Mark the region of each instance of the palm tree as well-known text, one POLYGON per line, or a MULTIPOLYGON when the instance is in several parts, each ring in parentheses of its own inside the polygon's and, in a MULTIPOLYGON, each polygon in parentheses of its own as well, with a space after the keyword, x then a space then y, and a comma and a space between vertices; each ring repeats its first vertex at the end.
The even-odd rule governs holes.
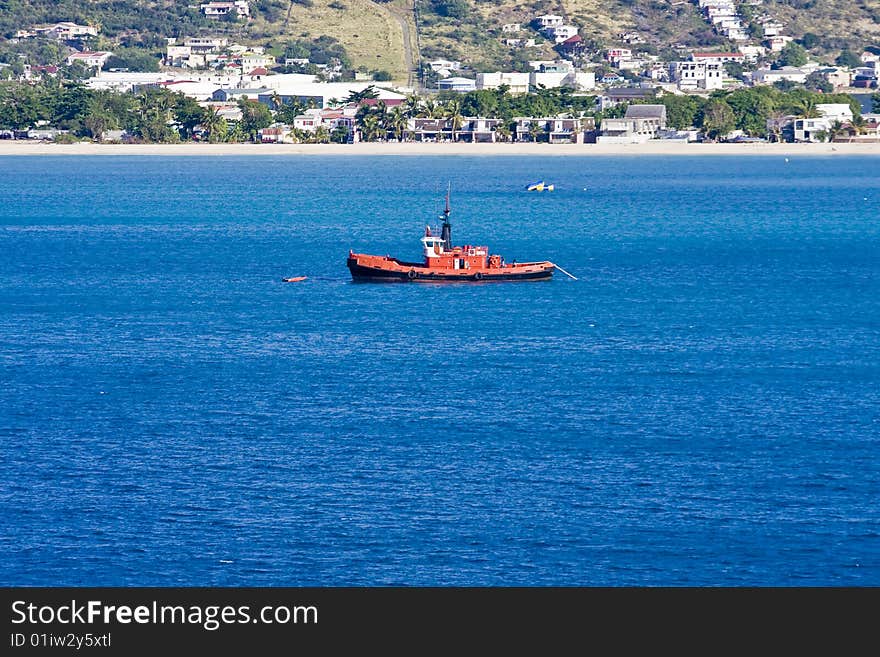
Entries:
POLYGON ((328 130, 325 126, 321 125, 316 128, 314 135, 314 139, 315 143, 321 143, 321 144, 330 142, 330 134, 328 130))
POLYGON ((273 109, 276 113, 281 108, 283 104, 283 100, 276 90, 274 90, 271 95, 270 100, 273 109))
POLYGON ((408 118, 403 106, 395 106, 388 114, 386 121, 387 126, 392 132, 397 141, 402 141, 406 130, 408 118))
POLYGON ((433 118, 431 119, 439 118, 442 112, 442 108, 431 98, 427 98, 423 103, 419 114, 427 118, 433 118))
POLYGON ((452 121, 452 142, 456 141, 456 133, 462 126, 463 118, 461 114, 461 101, 458 99, 452 99, 445 104, 446 116, 452 121))
POLYGON ((379 118, 376 114, 370 113, 366 113, 361 120, 361 129, 364 141, 376 141, 382 133, 382 127, 380 123, 379 118))
POLYGON ((370 85, 358 92, 354 91, 349 93, 344 102, 347 104, 352 103, 360 104, 360 102, 366 99, 373 99, 378 98, 378 92, 374 85, 370 85))
POLYGON ((535 121, 531 121, 528 126, 530 138, 531 142, 538 142, 538 136, 540 133, 540 129, 538 123, 535 121))
POLYGON ((856 114, 853 118, 851 122, 852 127, 854 130, 856 135, 863 134, 867 129, 867 122, 861 114, 856 114))
POLYGON ((503 121, 497 125, 495 129, 496 139, 504 142, 509 141, 511 136, 511 130, 509 125, 508 125, 503 121))
POLYGON ((408 94, 403 104, 404 111, 406 118, 415 118, 419 113, 421 102, 417 94, 408 94))
POLYGON ((817 108, 816 100, 811 96, 805 96, 799 99, 795 107, 796 112, 799 117, 807 119, 820 117, 820 113, 817 108))
POLYGON ((206 130, 209 143, 216 143, 225 140, 228 132, 228 125, 226 119, 219 114, 219 109, 215 107, 206 109, 203 125, 206 130))

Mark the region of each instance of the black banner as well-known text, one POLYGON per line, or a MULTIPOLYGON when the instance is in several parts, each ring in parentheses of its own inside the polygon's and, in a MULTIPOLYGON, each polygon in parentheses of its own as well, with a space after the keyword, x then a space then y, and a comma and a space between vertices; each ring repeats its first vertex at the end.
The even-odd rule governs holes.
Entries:
POLYGON ((475 646, 524 648, 531 645, 545 654, 612 641, 618 650, 650 642, 655 646, 688 644, 702 636, 710 636, 707 648, 760 636, 764 642, 781 635, 789 647, 794 638, 820 639, 816 632, 842 628, 833 637, 836 648, 874 630, 879 589, 660 589, 521 588, 2 588, 4 630, 2 655, 75 651, 87 654, 120 654, 195 651, 251 652, 272 649, 287 652, 306 650, 329 654, 353 648, 396 648, 420 653, 432 648, 470 653, 475 646))

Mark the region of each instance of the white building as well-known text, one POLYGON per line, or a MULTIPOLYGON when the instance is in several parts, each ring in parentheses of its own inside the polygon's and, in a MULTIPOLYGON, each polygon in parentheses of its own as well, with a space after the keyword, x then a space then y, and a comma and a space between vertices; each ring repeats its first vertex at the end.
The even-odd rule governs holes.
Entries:
POLYGON ((853 113, 849 104, 845 103, 822 103, 816 105, 817 111, 825 118, 832 122, 836 121, 845 122, 851 122, 853 119, 853 113))
POLYGON ((67 64, 71 65, 77 62, 81 63, 88 67, 94 67, 101 68, 112 55, 114 53, 107 51, 85 51, 73 53, 67 57, 67 64))
POLYGON ((578 34, 578 28, 571 25, 561 25, 557 26, 549 27, 543 30, 548 37, 553 39, 556 44, 561 43, 578 34))
POLYGON ((670 78, 677 83, 679 89, 683 91, 714 90, 723 88, 724 67, 721 62, 694 61, 670 62, 670 78))
POLYGON ((596 85, 595 71, 544 72, 532 71, 529 75, 529 83, 533 89, 540 85, 546 88, 570 87, 580 91, 585 91, 594 89, 596 85))
POLYGON ((453 91, 461 93, 465 93, 476 89, 476 84, 475 80, 461 77, 450 77, 439 81, 438 84, 438 89, 441 90, 453 91))
POLYGON ((96 36, 99 31, 97 27, 79 25, 72 22, 60 22, 52 25, 36 26, 32 29, 32 34, 38 36, 43 36, 60 40, 70 40, 90 36, 96 36))
POLYGON ((563 25, 564 21, 563 16, 553 15, 543 15, 536 18, 536 20, 542 30, 548 28, 555 27, 563 25))
POLYGON ((793 37, 782 35, 766 38, 765 43, 771 52, 781 52, 787 44, 793 41, 793 37))
POLYGON ((110 72, 98 71, 96 76, 85 80, 84 83, 87 87, 98 90, 108 90, 122 93, 131 92, 135 86, 155 84, 169 79, 169 74, 160 72, 110 72))
POLYGON ((512 23, 508 24, 502 24, 502 33, 517 33, 521 31, 522 27, 520 23, 512 23))
POLYGON ((666 127, 666 107, 662 105, 630 105, 627 109, 625 117, 621 119, 603 119, 600 126, 601 132, 597 139, 597 143, 613 143, 620 144, 643 143, 656 137, 658 133, 666 127))
POLYGON ((762 68, 753 72, 751 76, 752 85, 771 85, 776 82, 785 80, 801 84, 805 82, 808 75, 811 71, 804 68, 786 66, 779 69, 762 68))
POLYGON ((276 61, 273 55, 249 53, 241 56, 241 64, 244 71, 250 71, 258 67, 267 68, 275 65, 276 61))
POLYGON ((476 77, 476 89, 496 89, 503 85, 508 85, 510 93, 515 94, 528 93, 530 81, 530 74, 517 72, 490 72, 488 73, 478 73, 476 77))
POLYGON ((744 45, 739 48, 740 51, 748 62, 756 62, 761 57, 765 55, 767 51, 766 47, 758 46, 744 45))
POLYGON ((505 46, 513 48, 526 48, 535 47, 537 42, 532 38, 508 38, 502 40, 505 46))
POLYGON ((625 59, 632 59, 632 50, 624 48, 611 48, 606 51, 605 58, 607 61, 613 64, 625 59))
POLYGON ((762 23, 763 33, 766 38, 774 37, 780 35, 784 27, 782 24, 773 19, 767 19, 762 23))
POLYGON ((446 60, 439 59, 426 63, 435 73, 441 70, 455 71, 460 70, 462 64, 458 61, 446 60))
POLYGON ((211 2, 200 5, 200 8, 206 17, 216 18, 225 16, 235 10, 239 16, 250 17, 250 8, 247 0, 233 0, 224 2, 211 2))
POLYGON ((740 63, 744 62, 746 58, 744 53, 738 52, 694 52, 691 56, 691 61, 698 61, 710 63, 724 63, 731 62, 740 63))

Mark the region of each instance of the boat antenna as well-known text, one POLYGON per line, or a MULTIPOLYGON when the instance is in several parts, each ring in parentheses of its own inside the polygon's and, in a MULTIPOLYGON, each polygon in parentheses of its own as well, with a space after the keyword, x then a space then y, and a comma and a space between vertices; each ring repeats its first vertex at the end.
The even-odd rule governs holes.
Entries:
POLYGON ((441 238, 444 242, 444 248, 447 252, 452 250, 451 225, 449 221, 450 209, 450 202, 451 182, 449 182, 447 187, 446 202, 445 208, 443 214, 443 223, 441 233, 441 238))

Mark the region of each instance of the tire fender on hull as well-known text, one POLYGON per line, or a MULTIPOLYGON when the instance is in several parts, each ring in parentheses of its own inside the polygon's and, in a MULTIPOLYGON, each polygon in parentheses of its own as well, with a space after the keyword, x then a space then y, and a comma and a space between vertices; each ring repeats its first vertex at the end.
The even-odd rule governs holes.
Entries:
POLYGON ((416 271, 414 269, 410 269, 407 273, 407 277, 411 280, 415 279, 418 275, 416 271))

